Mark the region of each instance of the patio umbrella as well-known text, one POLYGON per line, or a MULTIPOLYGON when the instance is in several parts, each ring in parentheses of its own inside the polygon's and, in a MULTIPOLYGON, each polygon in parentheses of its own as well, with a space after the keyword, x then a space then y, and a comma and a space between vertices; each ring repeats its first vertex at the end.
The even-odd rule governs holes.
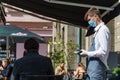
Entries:
POLYGON ((28 38, 33 37, 37 39, 40 43, 46 43, 46 40, 42 37, 38 35, 27 30, 25 30, 13 25, 1 25, 0 28, 0 42, 2 43, 6 43, 6 50, 9 50, 9 43, 19 43, 23 42, 28 38))

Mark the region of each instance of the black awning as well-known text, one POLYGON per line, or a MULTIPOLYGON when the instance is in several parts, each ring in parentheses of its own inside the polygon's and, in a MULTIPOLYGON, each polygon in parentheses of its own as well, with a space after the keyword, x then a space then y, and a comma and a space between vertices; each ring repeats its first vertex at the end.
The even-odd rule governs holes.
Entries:
POLYGON ((98 7, 101 11, 102 16, 103 14, 103 19, 106 24, 109 20, 110 20, 116 16, 120 14, 120 5, 118 1, 119 0, 3 0, 3 2, 9 4, 26 10, 31 11, 38 14, 46 16, 60 20, 71 23, 72 24, 77 25, 83 27, 87 27, 88 23, 84 21, 84 16, 85 12, 89 9, 90 5, 91 7, 93 6, 98 7), (106 12, 107 14, 104 13, 106 12))

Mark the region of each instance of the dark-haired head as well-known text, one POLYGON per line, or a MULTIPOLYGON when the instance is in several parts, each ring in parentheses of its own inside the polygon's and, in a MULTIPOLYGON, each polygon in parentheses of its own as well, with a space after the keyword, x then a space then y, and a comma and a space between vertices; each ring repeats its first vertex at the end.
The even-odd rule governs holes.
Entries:
POLYGON ((34 38, 30 38, 26 40, 24 44, 24 48, 28 51, 31 50, 38 50, 39 49, 39 45, 38 41, 34 38))

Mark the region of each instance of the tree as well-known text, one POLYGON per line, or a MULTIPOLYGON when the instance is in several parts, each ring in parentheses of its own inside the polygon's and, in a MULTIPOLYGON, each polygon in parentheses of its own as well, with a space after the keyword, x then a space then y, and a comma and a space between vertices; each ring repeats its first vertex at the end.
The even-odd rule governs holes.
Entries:
POLYGON ((58 35, 57 35, 59 39, 57 40, 59 41, 53 42, 49 42, 49 44, 50 44, 52 48, 51 57, 54 63, 55 67, 60 63, 63 62, 66 64, 66 69, 69 68, 70 68, 69 62, 71 62, 71 60, 76 56, 72 54, 74 50, 75 51, 78 47, 78 45, 77 44, 73 44, 73 40, 68 40, 68 41, 65 45, 65 43, 62 39, 60 34, 58 32, 58 35))
POLYGON ((73 51, 77 50, 78 46, 77 44, 73 44, 73 40, 68 40, 67 47, 68 47, 67 50, 68 55, 67 56, 66 55, 67 59, 68 68, 70 68, 71 61, 77 56, 73 55, 73 51), (69 63, 70 63, 70 64, 69 65, 69 63))

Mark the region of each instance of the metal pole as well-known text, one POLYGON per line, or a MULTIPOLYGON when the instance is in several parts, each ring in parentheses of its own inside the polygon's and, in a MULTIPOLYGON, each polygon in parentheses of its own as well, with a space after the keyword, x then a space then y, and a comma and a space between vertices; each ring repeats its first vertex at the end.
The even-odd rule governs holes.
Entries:
MULTIPOLYGON (((78 50, 82 49, 81 48, 81 28, 78 28, 78 32, 77 30, 78 34, 78 41, 77 39, 78 43, 78 50)), ((79 63, 81 60, 81 56, 79 55, 77 55, 77 62, 79 63)))
POLYGON ((9 58, 10 54, 9 47, 9 37, 7 35, 6 40, 6 58, 9 58))

